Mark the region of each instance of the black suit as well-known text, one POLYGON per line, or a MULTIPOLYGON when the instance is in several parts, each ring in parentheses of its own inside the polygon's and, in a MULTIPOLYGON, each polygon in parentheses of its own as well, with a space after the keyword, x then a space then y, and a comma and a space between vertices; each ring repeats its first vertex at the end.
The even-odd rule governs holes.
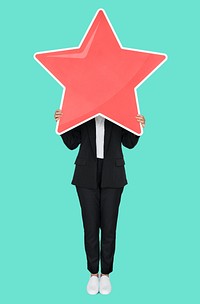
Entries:
MULTIPOLYGON (((62 138, 66 146, 70 149, 75 149, 80 144, 81 144, 79 152, 75 162, 76 166, 72 182, 76 186, 97 189, 97 169, 96 146, 96 138, 95 119, 91 119, 91 120, 61 135, 62 138)), ((101 188, 118 188, 122 187, 128 183, 126 177, 124 163, 125 165, 121 144, 130 149, 136 145, 140 137, 132 133, 105 119, 105 128, 104 151, 104 159, 102 171, 102 175, 101 188)))
POLYGON ((99 270, 99 258, 101 257, 101 272, 105 274, 112 273, 115 248, 116 231, 118 212, 120 201, 124 186, 127 182, 124 164, 125 164, 122 152, 121 144, 128 148, 132 148, 137 144, 139 137, 105 119, 104 155, 104 159, 100 159, 96 157, 96 137, 95 118, 61 135, 66 146, 70 149, 75 149, 80 143, 80 149, 75 162, 76 166, 72 182, 76 187, 81 207, 84 232, 84 239, 87 258, 87 268, 92 273, 97 273, 99 270), (101 228, 101 256, 99 251, 99 228, 101 228))

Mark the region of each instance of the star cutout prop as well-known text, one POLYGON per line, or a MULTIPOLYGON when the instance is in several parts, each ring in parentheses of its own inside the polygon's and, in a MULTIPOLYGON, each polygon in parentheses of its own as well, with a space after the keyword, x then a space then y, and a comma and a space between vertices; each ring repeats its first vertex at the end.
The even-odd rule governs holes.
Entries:
POLYGON ((139 113, 139 108, 136 89, 147 78, 167 59, 167 55, 148 51, 125 48, 123 48, 104 10, 98 10, 89 27, 78 48, 72 48, 43 52, 37 52, 33 57, 64 87, 60 108, 63 113, 56 126, 56 133, 59 135, 87 121, 100 114, 107 119, 135 134, 142 135, 143 131, 141 124, 137 121, 135 116, 139 113))

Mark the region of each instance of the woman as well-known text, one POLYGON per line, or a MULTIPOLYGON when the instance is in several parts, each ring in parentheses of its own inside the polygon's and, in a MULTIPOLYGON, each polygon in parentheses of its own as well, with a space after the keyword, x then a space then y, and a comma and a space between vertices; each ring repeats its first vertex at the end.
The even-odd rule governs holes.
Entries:
MULTIPOLYGON (((101 294, 109 294, 111 291, 111 284, 109 275, 113 270, 113 265, 115 248, 116 232, 119 204, 124 187, 127 183, 126 175, 124 165, 125 164, 121 146, 123 145, 129 149, 133 148, 138 143, 139 137, 99 115, 75 128, 60 135, 64 143, 70 150, 75 149, 80 145, 79 152, 75 162, 76 166, 72 182, 76 187, 77 192, 81 207, 84 230, 84 241, 87 260, 87 267, 91 274, 87 286, 87 292, 90 294, 96 294, 100 291, 101 294), (101 231, 101 249, 99 245, 99 228, 101 231), (101 260, 101 273, 99 277, 99 260, 101 260)), ((145 125, 145 118, 141 115, 137 115, 136 120, 141 123, 143 128, 145 125)), ((62 114, 61 110, 56 110, 54 117, 56 121, 59 120, 62 114)))

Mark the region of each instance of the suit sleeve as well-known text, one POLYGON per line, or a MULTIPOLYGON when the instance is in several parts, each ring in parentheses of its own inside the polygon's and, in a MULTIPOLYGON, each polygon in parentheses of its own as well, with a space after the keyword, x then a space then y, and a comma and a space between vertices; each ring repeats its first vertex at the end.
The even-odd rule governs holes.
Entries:
POLYGON ((80 126, 77 127, 64 133, 60 135, 65 145, 71 150, 76 149, 81 142, 81 131, 80 126))
POLYGON ((123 128, 122 129, 122 145, 129 149, 130 149, 134 148, 137 144, 139 140, 140 136, 137 135, 132 133, 127 130, 123 128))

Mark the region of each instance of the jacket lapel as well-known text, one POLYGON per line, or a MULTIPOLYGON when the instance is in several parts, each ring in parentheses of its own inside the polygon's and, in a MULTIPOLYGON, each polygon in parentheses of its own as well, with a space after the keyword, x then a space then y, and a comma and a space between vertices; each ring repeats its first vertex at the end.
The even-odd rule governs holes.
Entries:
POLYGON ((94 118, 90 120, 89 120, 87 124, 87 129, 88 133, 92 148, 94 155, 96 155, 96 133, 95 118, 94 118))
POLYGON ((107 152, 110 140, 111 132, 112 132, 113 122, 112 124, 109 120, 105 119, 105 129, 104 144, 104 157, 106 157, 107 152))
MULTIPOLYGON (((96 158, 96 129, 95 118, 94 118, 90 120, 89 120, 87 124, 87 128, 89 137, 90 139, 91 144, 94 155, 96 158)), ((109 120, 105 119, 105 127, 104 144, 104 158, 106 155, 109 144, 112 128, 113 125, 109 120)))

